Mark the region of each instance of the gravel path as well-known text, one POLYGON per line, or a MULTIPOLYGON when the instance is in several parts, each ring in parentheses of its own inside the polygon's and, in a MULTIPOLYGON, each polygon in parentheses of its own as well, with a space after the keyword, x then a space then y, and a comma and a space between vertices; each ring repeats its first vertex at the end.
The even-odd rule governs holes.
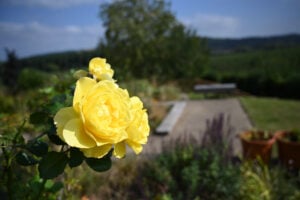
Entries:
POLYGON ((248 129, 252 127, 251 123, 238 100, 234 98, 229 99, 206 100, 192 101, 186 101, 186 105, 182 113, 174 127, 170 133, 164 136, 160 136, 152 134, 149 138, 148 143, 144 147, 143 154, 147 154, 160 153, 162 150, 162 146, 169 142, 170 140, 174 140, 179 137, 185 134, 189 136, 192 136, 197 139, 201 140, 206 129, 206 121, 211 120, 216 117, 223 113, 225 118, 230 120, 229 124, 234 130, 230 133, 233 140, 234 155, 241 155, 241 147, 240 142, 236 135, 242 131, 248 129))

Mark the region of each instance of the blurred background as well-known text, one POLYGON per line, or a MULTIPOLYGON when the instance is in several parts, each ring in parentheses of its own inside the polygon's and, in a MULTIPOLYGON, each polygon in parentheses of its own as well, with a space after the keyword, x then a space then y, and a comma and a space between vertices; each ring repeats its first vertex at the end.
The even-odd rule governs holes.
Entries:
MULTIPOLYGON (((31 113, 45 109, 53 116, 60 107, 71 104, 76 78, 72 74, 79 69, 87 70, 89 60, 94 57, 105 57, 115 71, 114 77, 122 87, 127 88, 131 95, 138 95, 143 101, 149 115, 152 134, 171 109, 169 102, 184 100, 194 100, 201 103, 202 100, 222 100, 228 98, 236 100, 240 109, 245 112, 254 128, 263 130, 300 129, 300 1, 296 0, 171 0, 25 0, 0 0, 0 144, 12 142, 12 136, 21 130, 30 138, 42 131, 44 127, 35 127, 27 121, 31 113), (213 84, 216 83, 234 83, 238 87, 234 93, 206 95, 193 90, 195 84, 213 84)), ((140 160, 129 156, 114 167, 110 173, 98 174, 88 171, 86 165, 76 170, 68 170, 60 180, 64 183, 64 189, 58 196, 69 199, 147 199, 225 199, 276 199, 300 199, 299 171, 291 175, 277 166, 268 168, 263 165, 252 166, 239 160, 237 164, 227 157, 227 141, 210 142, 203 148, 202 144, 190 140, 176 141, 167 145, 160 156, 140 160), (167 147, 172 146, 178 147, 173 152, 167 147)), ((215 130, 219 131, 217 137, 223 134, 222 122, 213 121, 211 128, 207 122, 206 131, 198 134, 209 134, 215 130)), ((31 178, 35 168, 27 171, 23 169, 12 178, 35 181, 31 178)), ((29 184, 20 190, 16 191, 16 195, 22 195, 25 189, 29 195, 33 187, 29 184)), ((224 120, 224 118, 208 120, 224 120)), ((0 192, 4 186, 0 184, 0 192)), ((205 124, 205 119, 199 119, 205 124)), ((276 152, 273 157, 277 158, 276 152)))
MULTIPOLYGON (((100 17, 100 5, 113 2, 109 0, 78 0, 74 1, 68 0, 59 1, 37 0, 26 0, 22 1, 12 0, 1 0, 0 5, 0 45, 1 47, 0 58, 3 62, 6 58, 3 48, 15 49, 17 54, 21 58, 34 55, 69 50, 73 50, 94 49, 99 45, 100 39, 105 39, 105 33, 108 27, 103 24, 104 19, 100 17)), ((266 0, 262 1, 256 0, 250 1, 228 0, 204 0, 200 1, 194 0, 185 1, 175 0, 171 0, 168 9, 177 21, 190 28, 196 31, 197 36, 215 38, 228 38, 235 39, 239 38, 263 36, 264 37, 300 33, 299 11, 300 7, 300 3, 296 0, 266 0)))
POLYGON ((299 98, 299 93, 294 92, 299 82, 299 50, 300 16, 299 12, 300 4, 297 0, 255 1, 222 0, 204 1, 191 0, 187 2, 179 1, 97 1, 93 0, 83 1, 50 1, 44 0, 40 1, 30 0, 24 1, 2 0, 0 4, 0 54, 2 83, 10 85, 7 75, 11 73, 16 77, 11 79, 21 79, 26 70, 37 70, 41 72, 54 72, 58 70, 66 71, 70 69, 85 68, 90 58, 94 56, 101 56, 107 58, 109 63, 113 66, 120 81, 135 78, 141 79, 146 78, 152 82, 173 80, 187 82, 189 88, 200 79, 222 82, 236 82, 240 89, 250 93, 269 96, 276 96, 292 98, 299 98), (14 66, 9 67, 9 61, 14 66))

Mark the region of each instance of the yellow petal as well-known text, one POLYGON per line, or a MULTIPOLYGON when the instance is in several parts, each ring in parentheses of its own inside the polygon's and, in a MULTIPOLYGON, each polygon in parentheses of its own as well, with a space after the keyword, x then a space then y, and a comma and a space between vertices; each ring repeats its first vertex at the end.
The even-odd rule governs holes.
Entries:
POLYGON ((84 154, 86 157, 101 158, 105 156, 110 150, 112 147, 112 145, 110 144, 105 144, 107 145, 92 147, 94 148, 84 149, 80 149, 84 154))
POLYGON ((96 58, 91 59, 89 63, 89 70, 91 73, 96 69, 94 68, 100 67, 104 67, 106 64, 106 59, 98 57, 94 57, 96 58))
POLYGON ((131 147, 136 154, 139 154, 142 150, 143 148, 141 144, 134 142, 130 140, 126 140, 127 144, 131 147))
POLYGON ((85 133, 81 120, 78 117, 77 119, 73 119, 68 122, 64 127, 62 135, 66 143, 70 146, 80 148, 90 148, 95 146, 96 144, 94 140, 85 133))
POLYGON ((78 80, 76 84, 76 87, 73 100, 73 106, 76 111, 79 112, 79 104, 86 95, 91 88, 96 84, 96 81, 93 79, 87 77, 83 77, 78 80))
POLYGON ((75 111, 74 111, 73 107, 66 107, 59 110, 54 117, 54 122, 57 128, 57 134, 58 134, 60 138, 64 140, 63 136, 62 135, 63 129, 67 122, 73 119, 75 119, 79 117, 75 111))
POLYGON ((143 104, 141 100, 138 98, 140 97, 134 96, 130 98, 131 104, 134 110, 138 110, 143 108, 143 104))
POLYGON ((118 158, 121 158, 125 156, 126 150, 126 146, 124 142, 120 142, 116 144, 114 148, 114 156, 118 158))
POLYGON ((95 58, 93 58, 89 63, 89 70, 91 74, 92 74, 95 79, 102 80, 112 80, 112 75, 113 77, 114 72, 111 68, 111 67, 107 62, 106 64, 106 59, 101 58, 97 57, 95 58))

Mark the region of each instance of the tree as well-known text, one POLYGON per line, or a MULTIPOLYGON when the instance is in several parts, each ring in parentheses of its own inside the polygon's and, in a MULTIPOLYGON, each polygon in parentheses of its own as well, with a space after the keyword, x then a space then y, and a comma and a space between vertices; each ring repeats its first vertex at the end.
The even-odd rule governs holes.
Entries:
POLYGON ((5 86, 10 87, 11 91, 13 91, 16 89, 17 85, 17 81, 20 70, 20 69, 17 56, 14 50, 5 49, 7 60, 3 65, 2 77, 2 81, 5 86))
POLYGON ((196 36, 195 32, 187 29, 178 21, 170 10, 170 3, 166 3, 161 0, 116 0, 111 3, 102 4, 100 15, 103 20, 103 24, 106 29, 105 35, 105 39, 100 43, 99 47, 105 56, 116 69, 116 73, 120 73, 118 76, 122 74, 128 78, 132 76, 139 78, 147 78, 151 76, 155 76, 162 80, 198 76, 201 68, 207 61, 207 51, 202 39, 196 36))

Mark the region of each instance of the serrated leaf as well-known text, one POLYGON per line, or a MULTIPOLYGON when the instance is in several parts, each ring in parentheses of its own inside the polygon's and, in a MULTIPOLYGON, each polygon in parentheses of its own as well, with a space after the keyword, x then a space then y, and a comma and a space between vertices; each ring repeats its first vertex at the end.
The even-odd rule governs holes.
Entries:
POLYGON ((27 166, 34 165, 38 163, 38 161, 31 156, 24 152, 18 152, 16 156, 16 160, 20 165, 27 166))
POLYGON ((98 172, 101 172, 106 171, 110 169, 112 164, 110 156, 106 156, 104 157, 99 159, 95 158, 86 158, 85 160, 89 167, 98 172))
POLYGON ((48 114, 46 112, 40 111, 41 112, 36 112, 31 114, 30 117, 30 123, 36 125, 46 124, 49 118, 48 114))
POLYGON ((47 131, 46 132, 48 137, 51 142, 57 145, 65 145, 66 143, 60 139, 56 132, 56 128, 53 122, 49 127, 47 131))
POLYGON ((68 163, 68 159, 67 155, 63 152, 48 152, 42 159, 39 164, 38 169, 41 177, 45 179, 51 179, 56 177, 62 173, 63 173, 67 163, 68 163))
POLYGON ((40 157, 44 155, 48 152, 48 144, 42 141, 38 140, 33 140, 35 141, 30 141, 27 146, 27 150, 33 154, 40 157))
POLYGON ((83 159, 84 161, 84 156, 82 152, 77 148, 71 148, 70 151, 70 156, 69 165, 71 168, 79 166, 81 163, 82 165, 83 159))
POLYGON ((48 134, 48 137, 51 142, 57 145, 65 145, 66 143, 60 139, 58 135, 54 134, 48 134))

